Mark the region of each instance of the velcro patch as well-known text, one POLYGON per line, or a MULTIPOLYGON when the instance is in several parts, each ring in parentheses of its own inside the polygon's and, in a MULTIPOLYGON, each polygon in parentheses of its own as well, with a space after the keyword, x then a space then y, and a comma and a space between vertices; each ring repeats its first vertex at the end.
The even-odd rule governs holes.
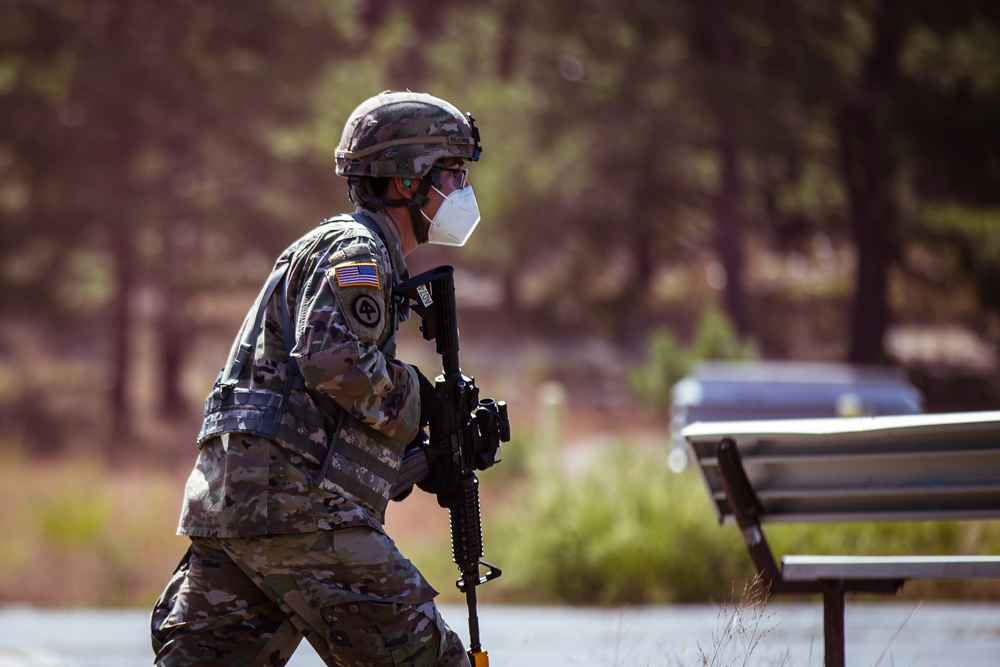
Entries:
POLYGON ((379 288, 380 283, 377 265, 374 263, 353 263, 335 267, 336 280, 338 287, 361 286, 368 286, 379 288))

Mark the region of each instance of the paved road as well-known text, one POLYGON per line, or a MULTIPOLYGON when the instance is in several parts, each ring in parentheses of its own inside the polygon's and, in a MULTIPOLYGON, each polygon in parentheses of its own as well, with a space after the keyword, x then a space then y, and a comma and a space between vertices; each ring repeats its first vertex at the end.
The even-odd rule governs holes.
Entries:
MULTIPOLYGON (((710 652, 727 626, 725 613, 711 606, 675 606, 610 610, 497 606, 484 606, 479 610, 484 644, 489 653, 491 667, 626 667, 700 666, 699 649, 710 652)), ((884 666, 1000 665, 1000 604, 976 605, 847 602, 847 665, 884 666)), ((106 611, 52 611, 0 607, 0 667, 129 667, 151 663, 146 610, 106 611)), ((791 667, 822 665, 822 612, 819 603, 770 604, 763 614, 744 614, 733 627, 750 631, 759 620, 759 632, 767 632, 750 655, 749 665, 781 665, 791 667)), ((290 667, 322 667, 322 663, 305 643, 290 661, 290 667)), ((445 605, 442 613, 467 638, 465 608, 445 605)), ((737 640, 716 664, 741 666, 747 653, 737 640)))

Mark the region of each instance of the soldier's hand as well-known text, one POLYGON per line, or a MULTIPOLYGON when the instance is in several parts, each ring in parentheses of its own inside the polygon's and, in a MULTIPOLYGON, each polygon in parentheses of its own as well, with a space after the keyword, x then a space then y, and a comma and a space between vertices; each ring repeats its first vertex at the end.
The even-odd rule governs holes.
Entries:
POLYGON ((431 464, 428 477, 416 484, 422 491, 436 495, 439 506, 446 508, 450 507, 452 503, 452 497, 458 489, 461 471, 457 465, 446 456, 441 456, 431 464))
POLYGON ((425 426, 429 425, 439 417, 443 409, 443 404, 434 385, 424 375, 417 366, 412 366, 416 372, 419 384, 420 410, 420 425, 425 426))

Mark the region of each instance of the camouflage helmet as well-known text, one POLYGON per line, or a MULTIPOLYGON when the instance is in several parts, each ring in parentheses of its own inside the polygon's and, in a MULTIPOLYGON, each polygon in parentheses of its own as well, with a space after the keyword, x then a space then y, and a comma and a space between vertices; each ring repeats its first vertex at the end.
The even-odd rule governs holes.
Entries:
POLYGON ((482 150, 479 141, 479 132, 471 115, 461 113, 454 106, 439 98, 423 93, 386 91, 367 100, 355 109, 346 123, 340 143, 336 151, 336 174, 343 176, 386 177, 403 177, 420 178, 427 174, 435 163, 442 158, 455 157, 477 162, 482 150))

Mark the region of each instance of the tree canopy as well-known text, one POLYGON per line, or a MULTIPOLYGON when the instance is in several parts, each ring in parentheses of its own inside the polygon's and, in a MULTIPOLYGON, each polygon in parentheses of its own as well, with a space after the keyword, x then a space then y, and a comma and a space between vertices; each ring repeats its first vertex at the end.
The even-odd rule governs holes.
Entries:
POLYGON ((382 89, 427 90, 473 113, 483 131, 485 157, 472 174, 486 221, 462 256, 448 256, 502 285, 507 308, 632 344, 658 321, 689 323, 706 299, 719 302, 741 335, 760 339, 765 355, 791 354, 774 331, 775 308, 789 316, 802 298, 831 301, 832 318, 806 323, 807 332, 826 325, 842 343, 836 355, 857 362, 887 362, 886 334, 893 325, 943 316, 973 327, 997 342, 1000 290, 1000 6, 988 0, 949 3, 857 0, 836 3, 706 0, 508 1, 447 6, 425 0, 294 0, 249 5, 233 0, 2 0, 0 6, 0 299, 5 313, 101 330, 117 419, 127 419, 134 306, 140 292, 157 300, 165 411, 183 402, 177 382, 192 324, 185 304, 206 288, 256 284, 280 247, 320 218, 347 208, 344 184, 333 175, 332 154, 349 110, 382 89))

